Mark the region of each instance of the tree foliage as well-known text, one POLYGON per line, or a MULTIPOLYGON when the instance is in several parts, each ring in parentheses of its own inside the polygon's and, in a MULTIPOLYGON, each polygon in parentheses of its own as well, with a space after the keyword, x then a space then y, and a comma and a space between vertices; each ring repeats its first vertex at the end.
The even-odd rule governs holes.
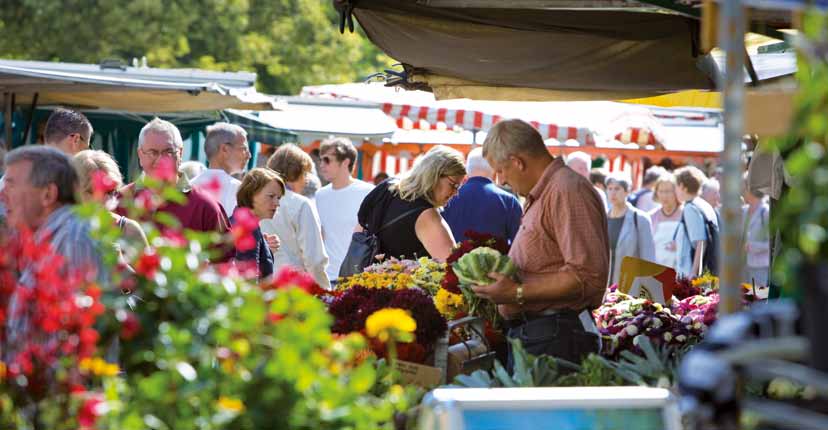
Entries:
POLYGON ((338 16, 327 0, 63 0, 5 0, 0 11, 0 50, 4 58, 49 61, 97 63, 104 59, 118 58, 126 61, 146 56, 151 67, 191 67, 222 71, 255 71, 258 75, 258 88, 264 92, 286 94, 298 92, 303 85, 349 82, 361 79, 389 64, 391 60, 369 42, 362 32, 340 35, 337 26, 338 16))

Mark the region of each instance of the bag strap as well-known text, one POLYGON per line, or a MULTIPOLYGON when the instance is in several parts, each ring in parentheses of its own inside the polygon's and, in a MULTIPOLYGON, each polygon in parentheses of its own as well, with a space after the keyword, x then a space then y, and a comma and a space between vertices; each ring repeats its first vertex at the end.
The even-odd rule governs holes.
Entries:
POLYGON ((410 215, 418 211, 424 210, 419 206, 418 208, 414 208, 409 210, 387 222, 383 225, 375 232, 372 234, 378 234, 382 231, 394 224, 400 221, 410 215))
POLYGON ((634 226, 635 228, 636 233, 636 237, 638 237, 638 230, 639 232, 638 223, 638 216, 637 212, 633 211, 634 226))

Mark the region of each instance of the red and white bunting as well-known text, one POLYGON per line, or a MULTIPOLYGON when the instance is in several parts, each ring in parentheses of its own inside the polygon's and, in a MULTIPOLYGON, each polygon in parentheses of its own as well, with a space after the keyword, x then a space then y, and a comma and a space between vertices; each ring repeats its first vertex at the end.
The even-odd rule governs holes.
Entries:
MULTIPOLYGON (((450 128, 457 126, 467 130, 488 130, 496 123, 506 118, 499 115, 489 114, 478 111, 471 111, 458 109, 435 108, 427 106, 418 106, 383 103, 382 110, 396 121, 398 127, 402 129, 429 129, 436 130, 450 128)), ((531 125, 537 129, 544 139, 554 138, 561 142, 573 139, 585 146, 595 146, 593 133, 587 128, 567 126, 559 126, 555 124, 530 121, 531 125)))

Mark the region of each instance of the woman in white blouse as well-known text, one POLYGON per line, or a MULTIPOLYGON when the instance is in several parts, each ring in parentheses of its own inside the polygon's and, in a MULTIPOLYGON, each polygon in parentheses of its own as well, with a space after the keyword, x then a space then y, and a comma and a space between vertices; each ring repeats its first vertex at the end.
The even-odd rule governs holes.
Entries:
POLYGON ((312 168, 312 158, 296 145, 288 144, 280 147, 268 160, 267 167, 279 173, 285 180, 287 191, 280 201, 280 208, 272 220, 262 220, 260 224, 263 232, 278 235, 280 247, 274 253, 274 265, 276 273, 281 266, 289 265, 310 273, 321 288, 330 289, 330 281, 326 274, 328 259, 323 242, 319 217, 311 200, 301 195, 306 182, 306 177, 312 168))

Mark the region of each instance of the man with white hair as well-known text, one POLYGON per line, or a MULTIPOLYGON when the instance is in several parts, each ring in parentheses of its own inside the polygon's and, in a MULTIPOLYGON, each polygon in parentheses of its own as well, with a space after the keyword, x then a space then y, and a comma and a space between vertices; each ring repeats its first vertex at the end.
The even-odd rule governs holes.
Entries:
POLYGON ((215 231, 223 234, 229 230, 229 221, 225 212, 218 202, 203 192, 193 188, 179 171, 183 150, 183 142, 180 132, 175 125, 167 121, 156 118, 143 127, 139 135, 137 151, 141 167, 144 172, 138 180, 125 186, 120 193, 126 198, 133 198, 144 186, 145 175, 173 184, 187 197, 183 204, 168 202, 158 208, 158 212, 168 213, 180 221, 182 228, 197 231, 215 231))
POLYGON ((450 200, 442 214, 452 231, 454 238, 459 242, 467 239, 466 232, 471 231, 490 234, 507 240, 510 244, 519 230, 522 214, 522 209, 520 203, 516 197, 500 188, 493 182, 494 174, 493 170, 482 154, 482 148, 474 148, 467 157, 467 164, 468 180, 459 188, 457 196, 450 200))
POLYGON ((702 185, 701 198, 710 204, 717 212, 721 205, 720 186, 719 182, 714 178, 707 178, 702 185))
MULTIPOLYGON (((577 151, 570 154, 566 157, 566 166, 590 181, 590 175, 592 160, 590 155, 584 152, 577 151)), ((607 197, 605 191, 597 186, 594 186, 595 191, 597 192, 604 206, 606 212, 609 208, 607 197)))
POLYGON ((191 185, 211 195, 218 200, 228 214, 232 214, 237 204, 236 195, 242 182, 230 175, 243 171, 251 157, 248 145, 246 131, 240 126, 223 122, 220 122, 206 128, 205 150, 210 168, 191 180, 191 185))

